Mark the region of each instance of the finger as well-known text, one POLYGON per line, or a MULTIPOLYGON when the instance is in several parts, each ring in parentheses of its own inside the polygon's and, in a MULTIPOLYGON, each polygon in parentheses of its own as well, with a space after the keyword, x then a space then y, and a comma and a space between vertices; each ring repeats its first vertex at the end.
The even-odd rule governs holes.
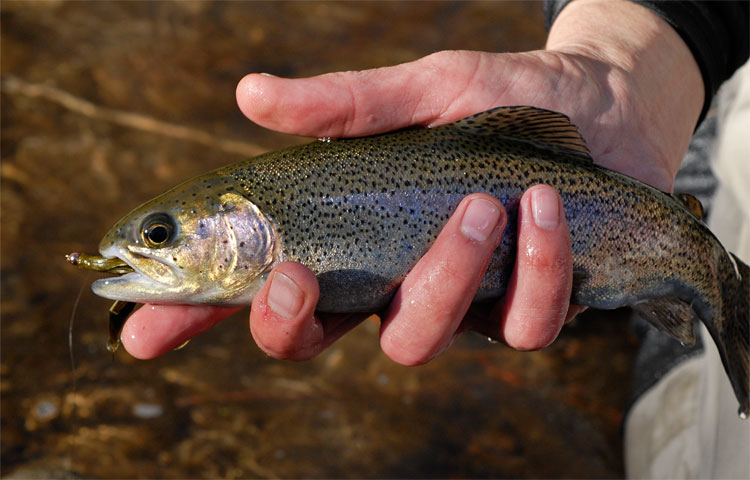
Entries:
MULTIPOLYGON (((287 79, 261 74, 250 74, 241 80, 236 91, 238 105, 244 114, 253 121, 270 129, 299 135, 338 137, 368 135, 412 125, 427 125, 447 123, 496 105, 509 82, 517 80, 515 75, 505 77, 501 75, 503 67, 490 59, 494 54, 462 51, 445 51, 433 54, 415 61, 394 66, 362 71, 332 73, 304 79, 287 79)), ((510 63, 514 57, 505 57, 510 63)))
POLYGON ((568 313, 572 286, 572 255, 568 230, 561 199, 554 189, 545 185, 537 185, 526 191, 521 199, 518 224, 517 260, 505 296, 498 305, 495 318, 501 318, 498 335, 511 347, 521 350, 536 350, 549 345, 557 336, 568 313))
POLYGON ((165 305, 156 305, 146 304, 134 313, 125 324, 121 333, 121 340, 124 347, 132 356, 141 359, 149 359, 157 357, 178 347, 195 336, 209 329, 217 323, 240 309, 223 307, 207 306, 165 305))
POLYGON ((458 327, 471 302, 482 279, 493 252, 499 244, 507 219, 504 207, 499 201, 486 194, 473 194, 463 200, 441 232, 434 244, 411 271, 397 292, 385 316, 381 330, 381 347, 388 356, 397 362, 408 365, 425 363, 450 345, 458 327))
POLYGON ((321 318, 315 317, 315 309, 319 296, 319 288, 317 280, 313 273, 302 264, 294 262, 286 262, 275 267, 268 280, 258 292, 254 298, 250 316, 250 330, 258 346, 266 353, 274 358, 299 361, 311 358, 319 353, 365 318, 366 314, 340 315, 332 315, 321 318))
MULTIPOLYGON (((503 337, 499 332, 498 323, 496 318, 499 314, 497 305, 492 305, 489 301, 472 303, 457 332, 462 333, 468 330, 473 330, 489 337, 493 340, 499 341, 503 341, 503 337)), ((569 307, 565 317, 564 324, 566 325, 570 323, 581 313, 587 310, 588 306, 571 304, 569 307)))
POLYGON ((314 311, 319 295, 318 281, 311 271, 299 263, 289 262, 278 265, 270 274, 268 279, 255 296, 250 313, 250 330, 258 346, 270 356, 281 359, 300 359, 315 355, 307 353, 311 350, 317 351, 324 338, 322 325, 314 316, 314 311))

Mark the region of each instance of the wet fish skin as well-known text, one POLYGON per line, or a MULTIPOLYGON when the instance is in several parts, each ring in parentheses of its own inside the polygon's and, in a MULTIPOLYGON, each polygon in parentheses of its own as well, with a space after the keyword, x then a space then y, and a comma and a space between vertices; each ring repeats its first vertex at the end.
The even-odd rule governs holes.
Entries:
POLYGON ((477 300, 503 296, 515 258, 518 202, 526 188, 544 182, 560 191, 570 232, 574 263, 573 303, 606 309, 630 305, 657 326, 687 343, 693 342, 692 319, 695 314, 707 327, 716 342, 744 414, 750 411, 748 380, 750 367, 750 268, 727 252, 701 220, 691 213, 683 201, 641 182, 593 164, 576 129, 562 115, 529 107, 502 107, 442 127, 409 129, 371 137, 316 142, 267 154, 210 172, 187 182, 134 210, 116 224, 99 245, 103 257, 121 257, 139 273, 95 282, 94 291, 108 298, 138 302, 248 304, 272 267, 281 261, 294 260, 309 266, 318 277, 321 289, 318 309, 325 312, 377 311, 387 304, 408 271, 426 251, 463 197, 472 192, 485 192, 501 200, 508 211, 509 224, 476 295, 477 300), (144 243, 142 225, 156 213, 173 217, 177 230, 169 243, 152 249, 144 243))

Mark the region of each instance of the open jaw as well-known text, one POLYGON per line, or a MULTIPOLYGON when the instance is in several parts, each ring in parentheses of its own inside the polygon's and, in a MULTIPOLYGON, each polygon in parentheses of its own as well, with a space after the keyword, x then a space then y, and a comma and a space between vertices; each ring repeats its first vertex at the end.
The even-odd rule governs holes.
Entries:
POLYGON ((113 247, 101 251, 102 256, 109 258, 118 258, 125 262, 133 271, 119 276, 100 279, 93 282, 92 289, 95 294, 108 299, 141 303, 153 301, 166 301, 175 300, 176 288, 181 282, 175 266, 164 260, 151 255, 131 251, 124 248, 113 247), (159 280, 146 271, 153 270, 156 266, 160 274, 159 280), (155 262, 148 269, 139 267, 139 263, 147 263, 155 262))

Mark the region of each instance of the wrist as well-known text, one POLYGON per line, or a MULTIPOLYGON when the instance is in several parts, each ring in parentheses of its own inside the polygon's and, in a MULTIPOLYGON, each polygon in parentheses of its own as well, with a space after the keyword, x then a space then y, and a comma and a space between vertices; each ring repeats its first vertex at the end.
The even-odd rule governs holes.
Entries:
POLYGON ((642 129, 651 133, 645 137, 660 144, 653 147, 661 154, 652 160, 673 177, 689 144, 704 102, 703 81, 698 66, 689 49, 674 29, 657 15, 646 8, 628 1, 575 0, 566 6, 551 27, 546 48, 576 60, 586 72, 585 82, 593 82, 604 88, 602 99, 612 98, 621 115, 626 115, 642 129))

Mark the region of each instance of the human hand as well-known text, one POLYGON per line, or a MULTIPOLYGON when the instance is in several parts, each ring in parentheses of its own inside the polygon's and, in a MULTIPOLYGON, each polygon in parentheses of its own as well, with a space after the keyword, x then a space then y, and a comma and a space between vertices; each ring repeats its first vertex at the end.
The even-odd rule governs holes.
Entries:
MULTIPOLYGON (((249 75, 238 85, 238 104, 252 121, 279 131, 301 135, 337 137, 367 135, 411 125, 440 125, 498 105, 534 105, 568 114, 587 140, 596 162, 669 190, 703 102, 700 75, 690 53, 671 27, 642 7, 625 2, 606 5, 580 0, 565 8, 551 31, 547 50, 517 54, 496 54, 477 52, 441 52, 408 64, 360 72, 335 73, 307 79, 292 80, 262 75, 249 75)), ((519 211, 519 254, 506 296, 481 321, 461 322, 505 224, 505 211, 497 201, 486 196, 470 196, 462 202, 431 249, 408 276, 382 320, 381 347, 391 358, 405 364, 421 364, 446 349, 461 330, 472 327, 520 349, 538 349, 553 341, 565 320, 579 310, 569 306, 572 265, 567 228, 557 194, 547 186, 536 186, 524 195, 519 211), (470 240, 462 233, 461 222, 469 205, 478 207, 473 221, 492 233, 482 241, 470 240), (534 222, 535 212, 549 218, 555 211, 560 222, 549 229, 534 222)), ((314 317, 318 293, 316 277, 300 264, 279 264, 254 300, 249 323, 256 342, 273 357, 304 360, 318 353, 359 321, 361 317, 314 317)), ((170 350, 236 310, 216 307, 147 306, 134 314, 123 329, 123 346, 137 358, 150 358, 170 350)))

